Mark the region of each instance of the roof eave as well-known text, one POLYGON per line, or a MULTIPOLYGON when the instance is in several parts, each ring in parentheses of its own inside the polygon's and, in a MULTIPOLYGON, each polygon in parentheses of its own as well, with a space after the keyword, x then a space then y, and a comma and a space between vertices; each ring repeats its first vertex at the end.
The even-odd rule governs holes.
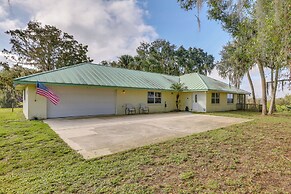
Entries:
POLYGON ((238 91, 228 90, 224 89, 226 90, 218 89, 214 89, 212 88, 207 91, 210 91, 225 92, 229 93, 240 94, 249 94, 251 93, 243 90, 240 91, 242 92, 238 91))
MULTIPOLYGON (((99 85, 81 84, 65 83, 61 83, 45 82, 41 82, 48 85, 61 86, 84 86, 89 87, 106 88, 112 88, 129 89, 134 89, 151 90, 169 91, 174 91, 173 89, 169 88, 150 88, 136 87, 118 86, 99 85)), ((36 81, 13 81, 14 85, 18 86, 18 85, 26 87, 24 86, 26 85, 32 85, 36 84, 36 81)))

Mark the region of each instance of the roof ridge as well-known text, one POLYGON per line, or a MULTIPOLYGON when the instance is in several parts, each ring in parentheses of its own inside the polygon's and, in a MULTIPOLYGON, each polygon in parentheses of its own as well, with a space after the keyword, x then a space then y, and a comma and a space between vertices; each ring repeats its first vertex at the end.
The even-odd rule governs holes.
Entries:
POLYGON ((181 77, 179 76, 166 74, 155 72, 144 71, 142 70, 129 69, 122 67, 117 67, 107 66, 95 63, 89 63, 87 64, 93 65, 97 65, 101 67, 112 68, 117 69, 121 70, 120 69, 128 71, 142 72, 143 73, 157 74, 165 76, 176 77, 181 77))
POLYGON ((213 78, 208 76, 202 75, 203 76, 204 76, 214 81, 221 83, 225 85, 230 86, 230 88, 233 87, 237 89, 237 88, 228 84, 224 82, 213 78))
MULTIPOLYGON (((204 79, 201 78, 202 75, 198 73, 195 74, 197 74, 199 78, 209 91, 209 87, 204 80, 204 79)), ((210 77, 205 76, 208 78, 210 77)))
POLYGON ((84 63, 80 63, 73 65, 69 66, 65 66, 58 69, 46 71, 43 71, 38 73, 32 74, 25 76, 20 77, 13 79, 16 81, 21 79, 33 77, 44 74, 58 71, 70 68, 74 68, 73 67, 84 65, 89 63, 86 62, 82 62, 84 63))
MULTIPOLYGON (((229 89, 233 89, 237 91, 237 92, 241 91, 244 92, 249 93, 249 92, 243 89, 237 88, 234 86, 228 84, 222 81, 215 79, 211 77, 200 74, 198 74, 200 77, 203 81, 204 83, 204 81, 201 77, 202 76, 212 80, 213 81, 218 82, 227 86, 228 86, 229 89)), ((208 89, 209 89, 207 84, 205 83, 206 84, 208 89)))

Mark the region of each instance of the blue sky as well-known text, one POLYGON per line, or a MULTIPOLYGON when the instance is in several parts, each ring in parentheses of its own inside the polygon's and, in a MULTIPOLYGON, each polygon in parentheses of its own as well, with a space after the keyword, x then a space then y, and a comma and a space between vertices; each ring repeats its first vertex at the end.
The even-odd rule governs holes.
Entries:
POLYGON ((180 8, 180 7, 176 0, 151 0, 147 2, 145 7, 149 10, 149 16, 145 18, 146 23, 154 27, 159 35, 160 38, 165 39, 178 46, 182 45, 186 48, 191 47, 196 47, 201 48, 210 54, 212 54, 217 60, 220 59, 219 53, 223 45, 231 38, 228 34, 221 29, 221 25, 217 22, 208 20, 206 10, 204 6, 200 14, 201 28, 199 32, 196 16, 198 14, 196 9, 189 11, 188 12, 180 8))

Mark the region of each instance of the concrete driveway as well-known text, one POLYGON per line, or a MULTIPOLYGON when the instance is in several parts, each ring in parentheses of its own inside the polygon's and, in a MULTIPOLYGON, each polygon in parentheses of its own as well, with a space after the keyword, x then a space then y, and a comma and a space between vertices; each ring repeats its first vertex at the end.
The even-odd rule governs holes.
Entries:
POLYGON ((248 121, 247 119, 224 117, 181 112, 179 113, 147 114, 140 115, 118 116, 108 116, 89 118, 75 118, 53 119, 44 120, 70 147, 78 152, 86 159, 107 155, 134 148, 167 140, 192 134, 228 126, 234 124, 248 121))

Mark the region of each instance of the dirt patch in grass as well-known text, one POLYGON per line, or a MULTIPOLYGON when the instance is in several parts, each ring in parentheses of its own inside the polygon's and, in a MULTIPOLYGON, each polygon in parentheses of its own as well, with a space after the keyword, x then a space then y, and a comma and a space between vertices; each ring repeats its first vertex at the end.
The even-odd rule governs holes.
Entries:
POLYGON ((143 193, 266 193, 291 193, 291 114, 268 116, 264 117, 257 113, 236 112, 214 113, 217 115, 250 118, 254 119, 253 121, 224 128, 193 135, 120 153, 105 157, 86 161, 79 155, 68 147, 47 125, 40 121, 27 121, 22 119, 21 110, 12 113, 7 109, 0 109, 0 193, 143 193))

